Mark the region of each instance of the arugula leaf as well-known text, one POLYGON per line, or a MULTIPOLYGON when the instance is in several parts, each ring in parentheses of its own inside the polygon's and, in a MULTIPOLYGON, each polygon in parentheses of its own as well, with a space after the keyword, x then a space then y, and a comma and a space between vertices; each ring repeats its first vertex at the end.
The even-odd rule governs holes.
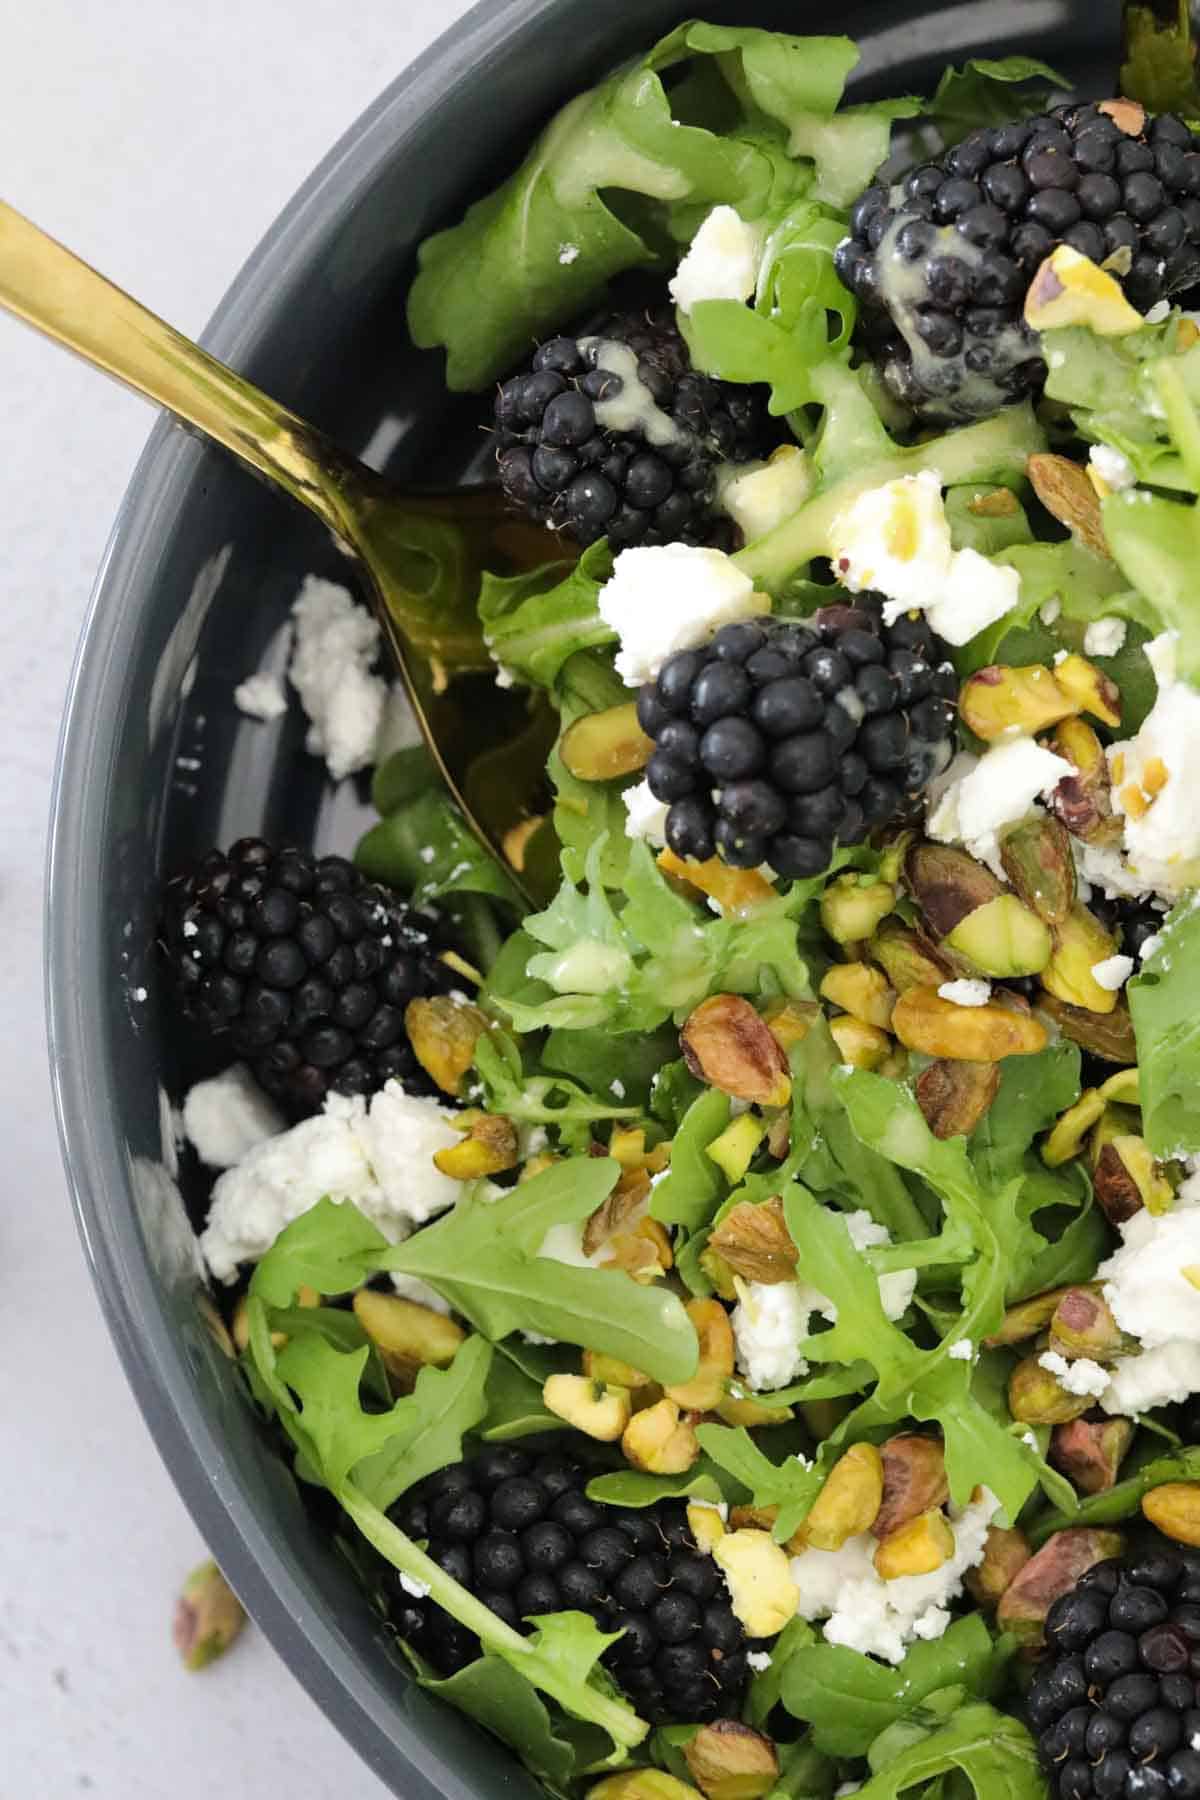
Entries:
POLYGON ((857 495, 893 478, 927 469, 938 474, 943 484, 1012 485, 1021 480, 1028 454, 1044 448, 1044 437, 1029 406, 1006 407, 992 417, 914 446, 900 447, 888 435, 857 377, 844 363, 829 359, 813 369, 814 394, 826 410, 814 456, 820 482, 811 498, 784 522, 735 554, 734 561, 760 587, 775 595, 784 594, 814 560, 828 555, 832 523, 857 495))
POLYGON ((371 879, 410 894, 415 904, 423 904, 446 895, 479 894, 502 902, 518 917, 526 905, 500 862, 484 850, 444 791, 431 789, 407 800, 364 834, 353 853, 356 866, 371 879))
POLYGON ((783 1542, 792 1536, 807 1514, 823 1485, 825 1468, 811 1465, 797 1457, 790 1457, 781 1464, 774 1464, 754 1442, 745 1427, 734 1428, 712 1423, 702 1423, 697 1428, 697 1437, 703 1450, 711 1460, 750 1493, 755 1507, 778 1506, 780 1510, 772 1533, 776 1541, 783 1542))
POLYGON ((753 308, 728 299, 696 302, 678 321, 696 367, 713 376, 732 381, 765 383, 771 387, 770 411, 777 415, 789 414, 819 397, 813 378, 813 368, 831 358, 840 358, 848 346, 858 307, 833 270, 833 254, 845 231, 844 220, 812 200, 801 200, 788 209, 766 237, 753 308))
POLYGON ((780 1703, 784 1671, 795 1654, 818 1641, 812 1625, 795 1614, 772 1643, 770 1665, 753 1673, 743 1710, 745 1721, 756 1729, 764 1729, 772 1711, 780 1703))
POLYGON ((608 1095, 644 1109, 649 1105, 651 1086, 658 1072, 678 1052, 678 1038, 673 1029, 667 1028, 641 1036, 624 1036, 618 1039, 602 1029, 552 1031, 546 1038, 538 1055, 541 1068, 573 1078, 581 1087, 597 1095, 608 1095))
POLYGON ((672 241, 686 241, 711 205, 732 204, 750 221, 809 188, 835 190, 844 201, 860 190, 886 152, 889 107, 862 109, 840 123, 831 118, 857 53, 847 39, 807 38, 692 23, 682 25, 641 59, 565 105, 533 145, 521 167, 502 186, 470 208, 461 223, 423 243, 408 306, 410 333, 420 347, 447 346, 447 384, 453 389, 481 388, 518 358, 532 339, 584 311, 615 274, 662 260, 672 241), (705 79, 677 84, 668 98, 660 73, 685 61, 705 79), (705 102, 696 112, 719 113, 716 131, 686 116, 695 95, 705 102))
MULTIPOLYGON (((950 1343, 962 1336, 977 1342, 997 1328, 1003 1314, 1009 1257, 1024 1232, 1017 1209, 1020 1180, 986 1194, 978 1185, 961 1139, 942 1142, 933 1138, 911 1095, 892 1081, 860 1071, 839 1073, 833 1078, 856 1134, 873 1149, 922 1177, 942 1199, 946 1216, 942 1233, 927 1246, 929 1256, 963 1264, 963 1309, 955 1328, 932 1350, 923 1351, 883 1313, 873 1264, 891 1254, 874 1252, 869 1260, 856 1253, 844 1224, 795 1183, 784 1194, 785 1217, 807 1279, 837 1305, 838 1320, 831 1330, 806 1340, 803 1352, 810 1361, 870 1364, 879 1376, 874 1392, 844 1419, 828 1443, 850 1442, 906 1416, 939 1420, 944 1433, 948 1479, 955 1502, 963 1504, 974 1486, 985 1479, 1011 1523, 1046 1470, 1040 1458, 1007 1433, 1003 1423, 973 1396, 970 1365, 948 1357, 950 1343)), ((914 1246, 899 1246, 908 1257, 914 1246)))
POLYGON ((1194 986, 1200 963, 1200 907, 1193 893, 1178 904, 1165 920, 1156 945, 1127 987, 1137 1045, 1143 1132, 1155 1155, 1164 1158, 1193 1154, 1200 1146, 1200 1011, 1194 986))
POLYGON ((901 1664, 891 1667, 847 1648, 816 1641, 799 1641, 783 1665, 780 1697, 789 1714, 811 1725, 812 1740, 818 1750, 833 1756, 864 1756, 875 1737, 937 1690, 958 1684, 975 1697, 988 1697, 998 1688, 1008 1648, 995 1644, 981 1614, 973 1612, 953 1622, 939 1639, 912 1644, 901 1664))
POLYGON ((1200 116, 1200 90, 1197 86, 1195 66, 1196 52, 1187 0, 1168 0, 1127 0, 1122 10, 1124 60, 1120 71, 1120 93, 1142 102, 1151 112, 1178 111, 1190 120, 1200 116))
POLYGON ((587 1484, 587 1496, 595 1501, 622 1507, 640 1508, 655 1505, 663 1499, 695 1498, 716 1502, 723 1500, 740 1501, 747 1491, 738 1484, 723 1481, 709 1459, 701 1457, 687 1472, 677 1475, 653 1475, 630 1469, 620 1469, 593 1477, 587 1484))
POLYGON ((300 1287, 307 1286, 332 1297, 363 1285, 378 1268, 378 1254, 389 1247, 386 1238, 353 1204, 324 1198, 285 1228, 254 1270, 249 1287, 250 1297, 275 1307, 287 1307, 293 1302, 300 1287))
POLYGON ((489 1372, 486 1391, 486 1412, 479 1430, 480 1437, 487 1442, 510 1442, 525 1436, 566 1429, 565 1420, 548 1412, 542 1401, 542 1383, 530 1376, 514 1357, 506 1353, 508 1345, 499 1344, 489 1372))
POLYGON ((1031 1541, 1038 1546, 1055 1532, 1068 1526, 1086 1527, 1113 1524, 1138 1514, 1143 1496, 1153 1488, 1168 1482, 1197 1482, 1200 1478, 1200 1447, 1190 1447, 1146 1462, 1135 1472, 1126 1476, 1105 1492, 1080 1498, 1074 1509, 1062 1508, 1040 1515, 1030 1529, 1031 1541))
POLYGON ((475 1720, 515 1751, 535 1775, 557 1790, 563 1789, 590 1764, 601 1759, 607 1741, 599 1737, 590 1754, 571 1740, 577 1733, 565 1729, 565 1721, 554 1718, 531 1683, 502 1657, 488 1654, 476 1659, 448 1679, 424 1679, 422 1685, 475 1720))
POLYGON ((968 1148, 970 1162, 984 1186, 1000 1186, 1023 1170, 1025 1154, 1037 1136, 1079 1097, 1081 1054, 1077 1046, 1063 1039, 1032 1056, 1008 1057, 1002 1061, 1000 1087, 985 1116, 970 1137, 968 1148))
POLYGON ((806 997, 811 993, 807 967, 798 945, 797 920, 810 908, 816 883, 795 883, 790 893, 760 907, 751 918, 713 917, 674 893, 643 841, 630 844, 622 906, 603 887, 604 838, 593 842, 586 859, 586 893, 567 875, 551 907, 524 920, 524 930, 547 949, 529 960, 526 973, 554 988, 552 997, 532 1004, 503 993, 495 995, 521 1033, 550 1028, 587 1029, 601 1027, 614 1033, 655 1030, 672 1016, 682 1018, 711 991, 806 997))
POLYGON ((671 1142, 670 1170, 654 1187, 650 1204, 650 1215, 664 1224, 682 1225, 692 1234, 710 1221, 728 1185, 718 1167, 705 1150, 728 1124, 731 1110, 728 1097, 715 1088, 705 1089, 686 1111, 671 1142))
POLYGON ((1025 1727, 1015 1718, 984 1704, 959 1709, 951 1720, 894 1757, 858 1791, 864 1800, 898 1800, 898 1796, 953 1771, 964 1777, 979 1800, 1044 1800, 1046 1785, 1036 1747, 1025 1727))
POLYGON ((325 1477, 337 1483, 353 1472, 356 1486, 383 1511, 420 1479, 460 1457, 463 1436, 480 1422, 486 1410, 485 1386, 492 1359, 492 1346, 478 1336, 467 1338, 446 1370, 425 1366, 419 1371, 412 1393, 397 1400, 389 1413, 376 1414, 363 1411, 357 1397, 366 1351, 344 1355, 317 1336, 291 1338, 277 1359, 279 1377, 303 1397, 298 1423, 308 1439, 318 1444, 325 1477))
POLYGON ((1073 84, 1044 63, 1024 56, 1012 56, 998 60, 974 59, 959 68, 947 67, 924 114, 937 128, 947 148, 978 127, 1004 123, 1044 111, 1051 92, 1069 92, 1073 84))
POLYGON ((585 549, 573 566, 559 561, 516 576, 483 575, 478 609, 486 643, 496 662, 519 679, 549 688, 554 686, 567 660, 580 650, 615 642, 616 635, 601 617, 597 605, 598 592, 612 573, 613 558, 606 539, 600 539, 585 549))
POLYGON ((801 1739, 789 1744, 777 1746, 780 1763, 780 1776, 774 1788, 770 1790, 768 1800, 832 1800, 838 1785, 838 1774, 835 1762, 821 1754, 810 1741, 801 1739))
POLYGON ((612 1158, 575 1157, 496 1197, 479 1188, 467 1192, 454 1209, 380 1257, 378 1266, 417 1275, 431 1283, 460 1313, 493 1340, 523 1329, 630 1361, 664 1385, 687 1380, 695 1371, 698 1353, 695 1332, 678 1298, 670 1292, 640 1286, 621 1271, 571 1265, 537 1254, 552 1225, 586 1219, 610 1193, 621 1170, 612 1158))
POLYGON ((979 496, 978 484, 951 487, 945 495, 945 508, 954 549, 970 548, 985 556, 991 557, 1015 546, 1033 543, 1033 534, 1026 513, 1010 489, 996 490, 997 495, 1005 491, 1011 496, 1013 511, 1002 514, 981 513, 974 509, 979 496))
POLYGON ((475 1068, 483 1085, 488 1109, 525 1124, 555 1126, 561 1142, 573 1148, 585 1148, 591 1136, 587 1128, 592 1121, 636 1118, 637 1106, 621 1105, 589 1094, 578 1084, 561 1075, 526 1076, 520 1053, 511 1038, 498 1031, 480 1038, 476 1047, 475 1068))

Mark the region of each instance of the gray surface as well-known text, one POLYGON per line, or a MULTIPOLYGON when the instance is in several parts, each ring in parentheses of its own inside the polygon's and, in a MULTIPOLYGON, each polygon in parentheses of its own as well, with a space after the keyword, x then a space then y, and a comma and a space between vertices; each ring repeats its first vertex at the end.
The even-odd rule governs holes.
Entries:
MULTIPOLYGON (((43 840, 59 709, 96 564, 152 416, 144 405, 0 316, 0 529, 5 577, 0 623, 0 762, 0 985, 5 1194, 0 1216, 6 1299, 0 1314, 0 1719, 0 1794, 63 1800, 77 1792, 130 1800, 292 1792, 309 1800, 372 1800, 386 1791, 317 1710, 259 1634, 249 1632, 233 1656, 198 1677, 180 1671, 169 1643, 174 1588, 204 1549, 159 1460, 110 1345, 79 1250, 52 1125, 43 1050, 40 925, 43 840)), ((317 0, 214 1, 203 8, 129 0, 89 9, 68 0, 42 0, 5 20, 5 62, 23 78, 6 84, 0 131, 4 195, 190 333, 200 330, 246 255, 317 159, 387 80, 463 9, 460 0, 357 0, 349 33, 344 10, 317 0)))

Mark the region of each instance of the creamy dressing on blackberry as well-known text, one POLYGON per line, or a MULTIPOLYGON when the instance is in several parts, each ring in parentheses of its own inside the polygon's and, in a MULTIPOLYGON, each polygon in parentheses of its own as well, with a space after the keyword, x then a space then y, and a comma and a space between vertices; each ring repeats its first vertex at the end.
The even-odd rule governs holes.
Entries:
POLYGON ((639 376, 637 356, 630 347, 615 340, 591 337, 579 339, 581 349, 589 359, 594 355, 596 368, 619 376, 621 384, 620 392, 593 403, 595 418, 600 428, 616 433, 630 432, 642 435, 651 446, 660 447, 685 441, 686 434, 657 404, 650 390, 639 376))
MULTIPOLYGON (((986 341, 992 353, 992 368, 987 374, 968 368, 963 351, 950 355, 937 355, 923 340, 917 328, 919 309, 929 303, 929 287, 924 268, 933 257, 952 257, 972 271, 982 267, 985 251, 962 236, 952 224, 936 228, 935 242, 929 251, 915 260, 904 258, 898 246, 899 233, 915 219, 913 213, 900 210, 882 238, 877 253, 879 296, 909 350, 913 372, 920 386, 936 398, 943 391, 952 395, 954 415, 982 416, 1010 403, 1013 396, 1000 386, 1000 378, 1037 355, 1037 341, 1018 323, 1006 325, 986 341)), ((901 188, 891 189, 890 204, 902 209, 905 203, 901 188)))

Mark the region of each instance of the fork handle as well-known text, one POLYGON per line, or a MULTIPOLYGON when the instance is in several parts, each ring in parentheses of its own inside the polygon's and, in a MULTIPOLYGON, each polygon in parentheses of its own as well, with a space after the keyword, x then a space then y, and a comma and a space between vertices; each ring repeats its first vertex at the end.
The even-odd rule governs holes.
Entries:
POLYGON ((165 322, 6 203, 0 201, 0 305, 89 363, 153 401, 219 444, 306 506, 340 537, 347 537, 345 505, 373 485, 372 473, 286 408, 165 322))

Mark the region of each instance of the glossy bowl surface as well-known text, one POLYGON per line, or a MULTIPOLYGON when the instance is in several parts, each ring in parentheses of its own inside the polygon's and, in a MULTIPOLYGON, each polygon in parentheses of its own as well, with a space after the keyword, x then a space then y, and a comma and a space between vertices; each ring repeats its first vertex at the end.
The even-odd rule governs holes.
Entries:
MULTIPOLYGON (((188 1207, 198 1208, 193 1169, 176 1172, 169 1112, 190 1074, 172 1037, 153 957, 154 922, 161 875, 199 849, 251 832, 289 835, 322 849, 350 849, 367 812, 350 782, 333 791, 304 749, 296 710, 271 727, 242 719, 232 704, 233 685, 273 655, 281 666, 287 605, 308 572, 344 579, 347 565, 313 522, 216 451, 162 422, 153 431, 120 512, 99 574, 70 690, 57 777, 48 878, 48 1009, 60 1132, 81 1232, 108 1321, 150 1429, 199 1527, 263 1630, 369 1764, 407 1800, 540 1791, 497 1744, 413 1686, 345 1562, 310 1520, 197 1308, 202 1292, 188 1207)), ((500 176, 556 104, 690 14, 799 32, 849 31, 863 48, 852 96, 931 90, 946 60, 1020 50, 1060 66, 1088 93, 1110 91, 1117 60, 1118 5, 1072 6, 1069 0, 969 0, 947 5, 846 0, 836 7, 781 0, 713 0, 692 9, 673 0, 484 0, 388 89, 317 168, 242 271, 204 337, 208 348, 400 479, 450 479, 478 453, 478 402, 444 396, 438 356, 415 352, 405 339, 402 304, 415 244, 500 176)))

